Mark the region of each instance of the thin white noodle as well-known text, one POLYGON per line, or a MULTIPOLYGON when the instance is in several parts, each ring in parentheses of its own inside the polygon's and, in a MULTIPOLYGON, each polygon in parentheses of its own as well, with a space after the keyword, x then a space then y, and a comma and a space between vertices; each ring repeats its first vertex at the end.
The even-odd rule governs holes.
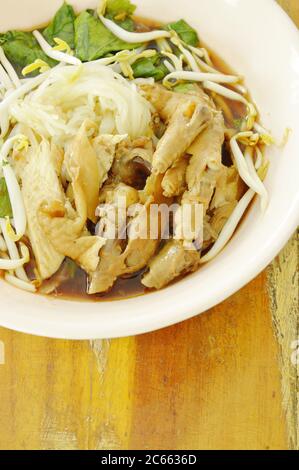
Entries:
POLYGON ((61 62, 72 65, 80 65, 82 62, 77 58, 69 54, 67 54, 63 52, 54 50, 47 42, 39 31, 35 30, 33 33, 34 36, 38 42, 40 46, 47 56, 59 62, 61 62))
POLYGON ((10 274, 6 273, 5 275, 5 279, 9 284, 13 285, 13 286, 28 292, 34 293, 36 292, 36 288, 32 283, 21 280, 14 276, 10 274))
POLYGON ((38 86, 47 78, 51 71, 50 70, 34 78, 26 80, 26 82, 22 86, 15 90, 4 99, 0 104, 0 114, 4 112, 12 102, 22 97, 38 86))
POLYGON ((8 110, 9 106, 15 101, 22 97, 41 84, 45 79, 49 75, 50 71, 48 71, 36 77, 31 79, 26 80, 26 81, 23 85, 7 94, 0 104, 0 116, 1 136, 4 137, 7 133, 9 129, 9 122, 10 122, 8 110))
POLYGON ((11 80, 17 89, 21 84, 20 80, 15 70, 7 58, 1 46, 0 47, 0 60, 2 64, 6 70, 11 80))
POLYGON ((128 43, 138 43, 149 42, 161 38, 170 38, 171 36, 170 32, 161 30, 152 31, 152 32, 139 33, 129 32, 117 25, 117 24, 101 15, 99 15, 101 20, 106 27, 108 29, 117 37, 122 40, 128 43))

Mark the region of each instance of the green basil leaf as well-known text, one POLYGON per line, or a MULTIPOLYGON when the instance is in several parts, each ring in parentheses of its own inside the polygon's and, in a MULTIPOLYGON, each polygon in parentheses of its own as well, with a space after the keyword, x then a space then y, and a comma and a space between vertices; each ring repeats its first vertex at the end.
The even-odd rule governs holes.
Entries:
POLYGON ((23 68, 30 64, 32 64, 35 60, 40 59, 46 62, 52 67, 56 65, 56 62, 48 57, 42 50, 31 32, 10 31, 4 34, 0 34, 0 43, 8 59, 12 64, 20 75, 23 68))
POLYGON ((106 13, 107 15, 111 15, 113 17, 124 14, 126 16, 132 16, 136 9, 136 5, 132 4, 130 0, 108 0, 107 3, 106 9, 106 13))
POLYGON ((58 37, 64 41, 69 45, 72 50, 75 46, 74 42, 75 32, 74 26, 75 18, 74 8, 66 3, 65 2, 57 12, 52 21, 48 26, 43 32, 45 38, 53 47, 55 44, 54 38, 58 37))
POLYGON ((140 47, 140 44, 127 43, 119 39, 105 27, 101 21, 86 11, 83 11, 77 18, 75 22, 75 46, 76 56, 83 61, 92 61, 103 57, 110 53, 117 52, 124 50, 131 50, 140 47))
POLYGON ((176 31, 180 38, 187 44, 193 46, 198 46, 199 42, 199 38, 197 32, 183 19, 176 22, 168 24, 166 28, 169 30, 173 30, 176 31))
POLYGON ((163 62, 162 58, 158 53, 154 56, 149 58, 142 58, 138 60, 132 65, 133 72, 135 78, 149 78, 153 77, 157 81, 162 80, 169 72, 163 62))

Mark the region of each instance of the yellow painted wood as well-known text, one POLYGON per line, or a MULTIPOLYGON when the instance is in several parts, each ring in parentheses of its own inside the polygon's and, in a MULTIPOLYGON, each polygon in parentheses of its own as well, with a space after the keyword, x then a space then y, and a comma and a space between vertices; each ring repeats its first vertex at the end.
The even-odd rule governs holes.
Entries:
MULTIPOLYGON (((295 379, 287 385, 290 395, 281 394, 279 356, 287 362, 287 345, 280 342, 279 348, 272 328, 271 311, 275 316, 275 325, 284 310, 294 304, 291 299, 294 294, 290 279, 294 277, 296 250, 289 245, 273 265, 269 273, 264 273, 227 301, 203 315, 168 329, 139 337, 111 341, 71 342, 38 338, 0 329, 0 338, 5 348, 5 364, 0 366, 0 449, 250 449, 286 449, 288 445, 283 399, 287 409, 289 426, 291 416, 293 420, 292 436, 296 433, 298 422, 294 416, 297 404, 294 397, 297 392, 295 379), (288 395, 293 399, 291 408, 286 402, 288 395)), ((281 2, 299 23, 299 0, 280 0, 281 2)), ((285 320, 277 332, 290 331, 289 323, 285 320)), ((297 445, 294 438, 291 443, 297 445)))
POLYGON ((290 447, 299 451, 299 362, 297 365, 291 360, 292 356, 295 352, 295 348, 299 346, 299 230, 285 248, 268 269, 268 284, 272 315, 275 332, 279 345, 279 360, 282 378, 283 406, 286 412, 288 427, 288 432, 290 447))

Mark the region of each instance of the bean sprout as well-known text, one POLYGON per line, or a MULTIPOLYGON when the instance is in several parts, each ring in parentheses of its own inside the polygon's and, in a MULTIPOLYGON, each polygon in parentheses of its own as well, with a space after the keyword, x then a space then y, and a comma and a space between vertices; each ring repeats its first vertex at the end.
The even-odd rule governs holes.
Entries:
POLYGON ((108 29, 117 37, 122 40, 128 43, 137 43, 150 42, 150 41, 162 38, 171 38, 171 32, 160 30, 162 31, 156 30, 151 32, 139 33, 129 32, 119 26, 114 22, 106 18, 102 15, 99 15, 102 22, 106 27, 108 29))
POLYGON ((73 65, 80 65, 82 62, 77 58, 69 54, 53 49, 44 38, 40 32, 36 30, 33 33, 33 34, 43 51, 46 55, 54 60, 68 64, 73 65))
POLYGON ((19 289, 33 293, 37 292, 36 291, 36 288, 33 283, 27 282, 16 277, 10 274, 6 273, 4 277, 7 282, 15 287, 19 288, 19 289))
POLYGON ((265 196, 261 188, 261 184, 262 184, 260 180, 257 182, 256 178, 252 174, 250 169, 249 171, 248 165, 244 156, 238 144, 237 140, 243 137, 249 137, 249 133, 241 133, 234 136, 230 141, 230 145, 235 161, 240 176, 250 189, 262 196, 265 196))
POLYGON ((0 49, 0 61, 7 72, 10 78, 10 79, 16 88, 18 88, 21 84, 20 79, 19 79, 17 74, 13 67, 7 58, 1 46, 0 49))
MULTIPOLYGON (((2 231, 5 241, 6 250, 1 250, 4 251, 8 251, 11 260, 12 259, 20 259, 19 252, 16 245, 9 235, 7 229, 6 224, 6 220, 4 219, 0 219, 0 228, 2 231)), ((20 279, 24 281, 28 281, 28 278, 26 273, 23 267, 22 267, 15 269, 16 273, 16 276, 20 279)))
POLYGON ((221 232, 217 240, 211 249, 206 255, 202 257, 200 263, 204 264, 210 261, 216 257, 224 248, 230 240, 233 235, 243 216, 254 197, 256 193, 251 189, 249 189, 242 198, 237 205, 221 232))
MULTIPOLYGON (((218 74, 207 73, 188 71, 175 71, 165 77, 163 83, 166 86, 171 86, 171 80, 181 81, 179 80, 187 81, 202 82, 205 87, 205 83, 212 83, 212 81, 216 83, 233 83, 238 81, 238 77, 230 75, 218 74)), ((229 91, 231 90, 226 89, 229 91)))
POLYGON ((22 258, 18 259, 8 259, 10 260, 4 259, 0 259, 0 269, 3 270, 9 270, 7 271, 15 270, 19 268, 24 266, 25 264, 29 262, 30 258, 29 251, 25 244, 21 244, 21 250, 22 258))

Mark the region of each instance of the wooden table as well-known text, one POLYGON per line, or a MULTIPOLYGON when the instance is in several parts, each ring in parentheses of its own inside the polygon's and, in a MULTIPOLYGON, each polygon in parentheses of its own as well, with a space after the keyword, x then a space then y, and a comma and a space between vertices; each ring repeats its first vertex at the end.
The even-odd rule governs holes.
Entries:
MULTIPOLYGON (((204 315, 168 329, 139 337, 111 341, 73 342, 37 338, 0 329, 0 339, 5 345, 6 362, 0 368, 0 449, 170 449, 277 449, 298 448, 298 371, 291 361, 291 343, 299 338, 298 303, 298 241, 296 236, 268 269, 241 291, 204 315)), ((288 13, 299 23, 299 0, 279 0, 288 13)))

